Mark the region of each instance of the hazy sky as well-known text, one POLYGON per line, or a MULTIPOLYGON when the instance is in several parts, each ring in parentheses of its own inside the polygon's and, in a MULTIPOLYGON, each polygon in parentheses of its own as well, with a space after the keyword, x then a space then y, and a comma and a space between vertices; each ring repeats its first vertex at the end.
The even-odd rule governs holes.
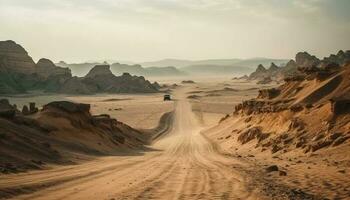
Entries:
POLYGON ((167 58, 197 59, 216 58, 241 58, 258 57, 293 58, 296 52, 305 50, 320 57, 336 52, 340 49, 350 49, 350 0, 0 0, 0 40, 13 40, 23 45, 35 60, 44 57, 49 58, 55 61, 63 60, 71 62, 106 59, 137 61, 144 61, 167 58))

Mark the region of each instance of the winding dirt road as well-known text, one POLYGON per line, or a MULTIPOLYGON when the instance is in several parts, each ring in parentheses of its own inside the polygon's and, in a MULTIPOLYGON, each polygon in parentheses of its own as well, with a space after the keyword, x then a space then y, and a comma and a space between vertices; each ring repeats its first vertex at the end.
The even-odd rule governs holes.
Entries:
POLYGON ((245 178, 231 166, 235 164, 243 164, 238 161, 224 156, 217 152, 214 146, 199 133, 203 129, 192 112, 190 103, 186 100, 186 88, 182 88, 175 93, 176 102, 175 115, 172 129, 169 133, 154 143, 151 147, 153 149, 140 156, 128 156, 104 157, 94 161, 79 165, 56 168, 51 170, 37 171, 0 178, 0 188, 4 189, 8 188, 15 192, 17 189, 28 193, 14 197, 17 199, 41 199, 46 200, 53 199, 57 200, 63 199, 168 199, 257 199, 252 191, 247 189, 245 178))

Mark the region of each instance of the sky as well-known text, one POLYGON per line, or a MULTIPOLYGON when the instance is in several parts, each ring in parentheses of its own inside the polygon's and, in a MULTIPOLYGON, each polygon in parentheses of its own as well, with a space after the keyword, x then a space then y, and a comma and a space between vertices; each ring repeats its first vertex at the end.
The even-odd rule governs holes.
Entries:
POLYGON ((0 0, 0 40, 13 40, 22 45, 36 61, 42 57, 48 58, 56 62, 62 60, 69 62, 81 62, 95 60, 124 60, 138 62, 156 60, 167 58, 188 59, 250 58, 257 57, 282 58, 291 59, 300 51, 305 51, 322 58, 341 49, 345 50, 350 49, 350 0, 0 0))

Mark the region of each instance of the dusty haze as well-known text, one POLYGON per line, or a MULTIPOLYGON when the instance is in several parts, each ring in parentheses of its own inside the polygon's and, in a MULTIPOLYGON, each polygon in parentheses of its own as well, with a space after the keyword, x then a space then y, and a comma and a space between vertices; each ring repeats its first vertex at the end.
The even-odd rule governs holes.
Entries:
POLYGON ((291 58, 297 51, 308 51, 319 57, 325 56, 340 49, 347 49, 350 45, 348 37, 350 33, 350 15, 347 10, 350 6, 350 2, 346 0, 291 0, 285 1, 269 0, 265 1, 221 0, 217 1, 207 0, 100 0, 54 0, 50 1, 42 0, 0 0, 0 40, 12 39, 25 46, 35 60, 44 57, 49 57, 55 61, 64 60, 68 62, 79 62, 104 59, 127 60, 137 62, 168 58, 196 59, 213 58, 243 58, 256 57, 291 58))

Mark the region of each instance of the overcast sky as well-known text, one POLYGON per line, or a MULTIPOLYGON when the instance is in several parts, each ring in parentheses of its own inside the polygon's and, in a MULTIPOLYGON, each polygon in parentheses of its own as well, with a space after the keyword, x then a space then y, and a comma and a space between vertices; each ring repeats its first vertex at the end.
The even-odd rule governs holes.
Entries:
POLYGON ((167 58, 192 59, 269 57, 274 58, 293 58, 298 51, 307 51, 320 57, 336 52, 340 49, 350 49, 350 0, 0 0, 0 40, 13 40, 25 47, 32 57, 36 60, 42 57, 50 58, 55 61, 63 60, 69 62, 76 62, 107 59, 137 61, 146 61, 167 58))

